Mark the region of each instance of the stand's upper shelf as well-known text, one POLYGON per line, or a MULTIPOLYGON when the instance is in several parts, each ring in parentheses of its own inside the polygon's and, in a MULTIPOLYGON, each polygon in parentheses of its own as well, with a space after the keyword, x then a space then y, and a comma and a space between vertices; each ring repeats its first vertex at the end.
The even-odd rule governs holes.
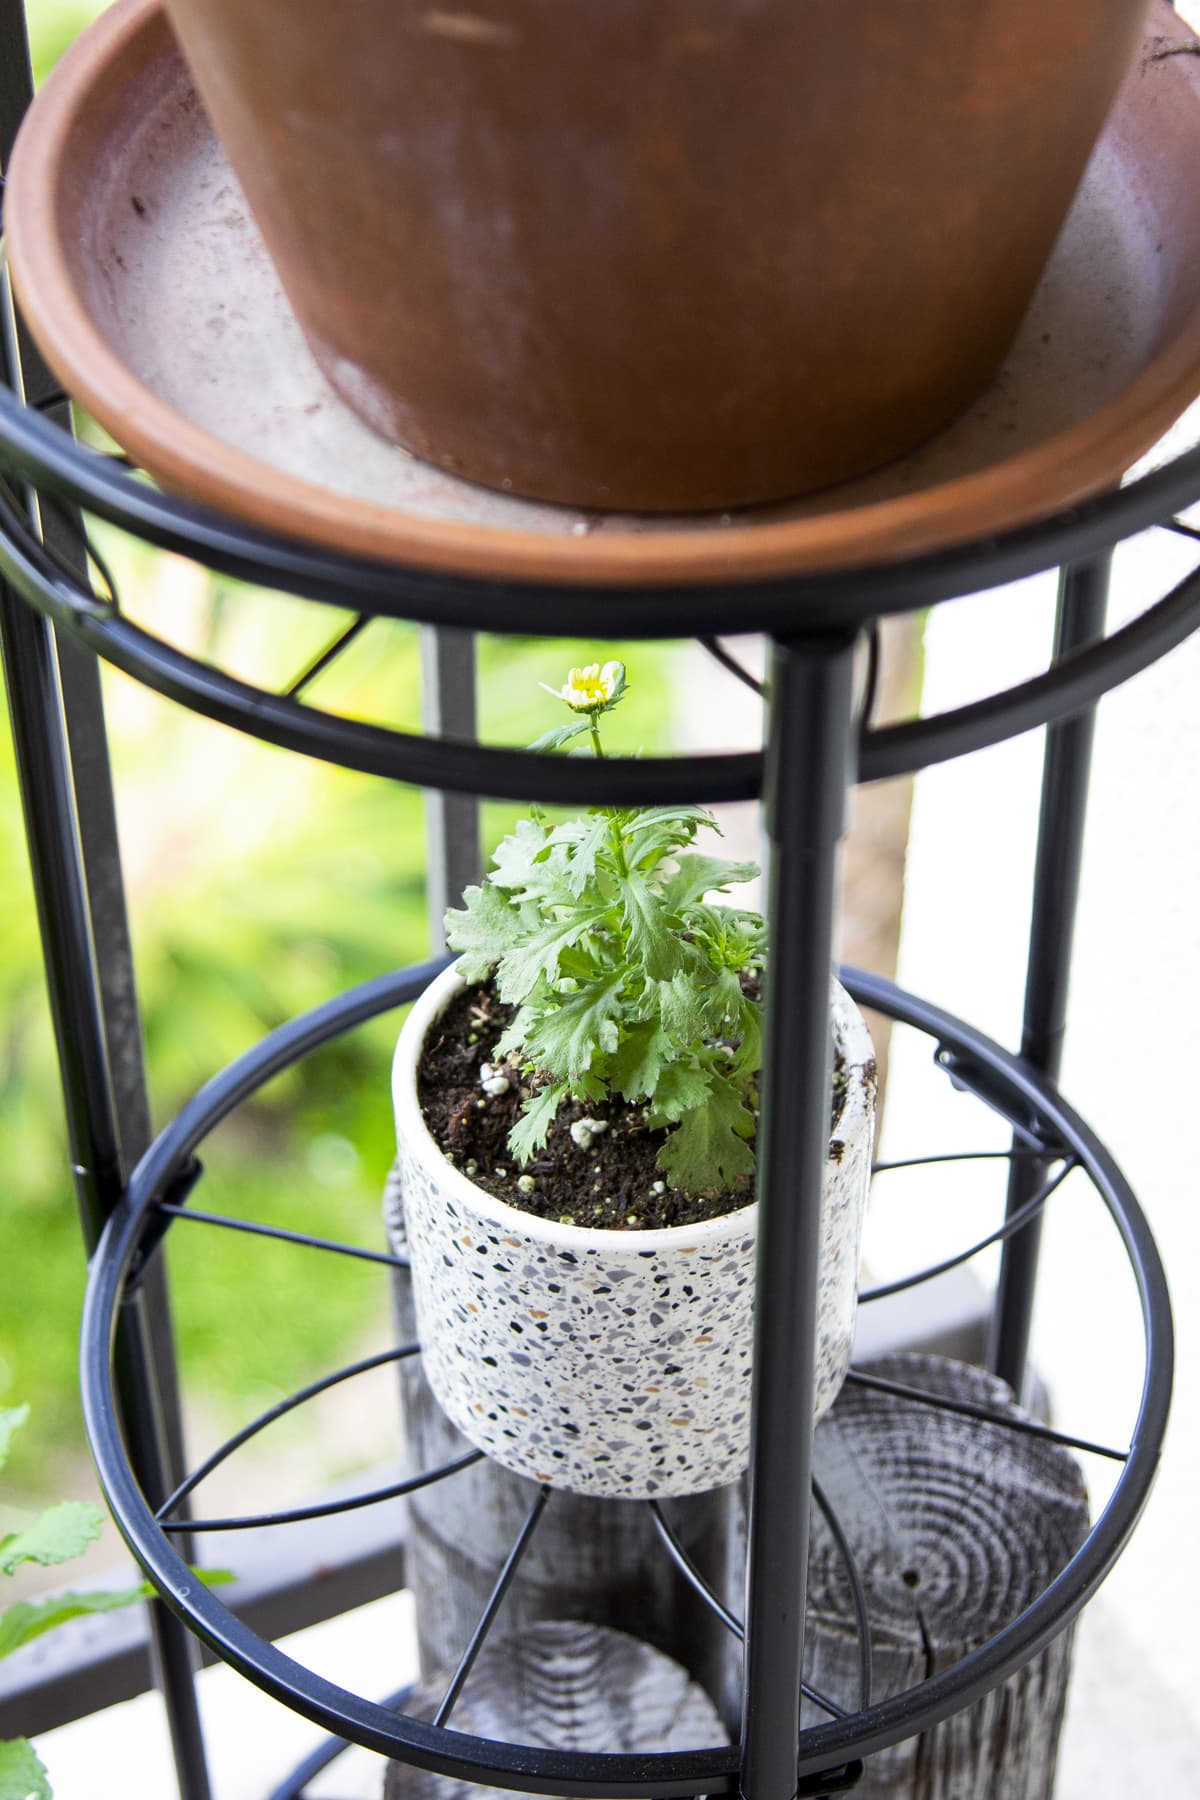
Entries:
POLYGON ((1121 96, 1022 330, 993 386, 953 426, 912 456, 821 496, 742 512, 659 518, 577 512, 483 489, 394 447, 363 425, 325 382, 305 344, 156 0, 122 0, 79 41, 42 92, 22 130, 6 197, 15 282, 30 323, 56 373, 136 461, 167 484, 243 522, 322 548, 458 577, 624 590, 684 585, 703 589, 838 572, 934 554, 1031 524, 1114 486, 1200 390, 1200 192, 1188 175, 1200 158, 1200 60, 1177 53, 1184 29, 1164 5, 1152 12, 1141 57, 1121 96))

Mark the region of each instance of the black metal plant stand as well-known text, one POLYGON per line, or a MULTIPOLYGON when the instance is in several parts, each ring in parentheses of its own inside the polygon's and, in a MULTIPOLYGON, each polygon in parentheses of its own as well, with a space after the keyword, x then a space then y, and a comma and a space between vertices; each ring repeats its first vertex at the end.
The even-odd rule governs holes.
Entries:
MULTIPOLYGON (((83 1390, 89 1434, 113 1515, 161 1595, 155 1641, 184 1800, 206 1800, 208 1785, 192 1680, 191 1632, 272 1695, 345 1740, 454 1776, 545 1793, 627 1796, 740 1792, 750 1800, 786 1800, 852 1786, 864 1758, 969 1704, 1027 1661, 1083 1607, 1131 1534, 1156 1470, 1171 1391, 1170 1303, 1155 1247, 1132 1192, 1093 1132, 1056 1093, 1095 700, 1200 626, 1200 572, 1111 636, 1102 631, 1108 555, 1116 542, 1153 524, 1200 536, 1174 515, 1200 497, 1200 450, 1052 521, 901 564, 809 577, 648 591, 485 582, 372 563, 292 544, 157 491, 116 460, 81 448, 66 430, 59 395, 28 346, 10 331, 0 409, 0 627, 80 1201, 93 1258, 83 1335, 83 1390), (82 760, 68 735, 59 670, 77 647, 108 660, 171 699, 277 745, 436 791, 561 804, 764 799, 772 841, 770 911, 773 947, 766 1016, 749 1557, 744 1621, 708 1588, 657 1513, 665 1551, 746 1645, 742 1744, 639 1756, 548 1751, 475 1738, 448 1724, 457 1694, 551 1493, 539 1496, 434 1724, 335 1687, 254 1634, 190 1574, 182 1540, 239 1526, 270 1526, 330 1509, 304 1506, 252 1520, 187 1516, 204 1476, 279 1413, 373 1364, 417 1353, 411 1344, 329 1376, 248 1426, 198 1471, 182 1467, 169 1366, 149 1346, 171 1342, 158 1251, 168 1230, 232 1229, 386 1267, 398 1259, 204 1212, 197 1153, 209 1131, 267 1080, 337 1034, 417 994, 438 962, 384 977, 284 1027, 214 1079, 147 1150, 120 1134, 118 1057, 121 1004, 102 988, 95 943, 121 892, 115 841, 81 842, 82 791, 110 795, 104 755, 82 760), (817 1249, 815 1213, 780 1203, 787 1188, 819 1194, 828 1108, 827 997, 838 841, 848 785, 902 773, 1049 724, 1023 1051, 1014 1057, 955 1019, 877 979, 847 972, 853 994, 934 1040, 939 1066, 1012 1128, 1008 1219, 984 1240, 1006 1246, 995 1324, 994 1364, 1018 1391, 1023 1378, 1041 1212, 1069 1174, 1087 1180, 1120 1232, 1141 1306, 1146 1361, 1142 1398, 1124 1445, 1102 1445, 973 1410, 979 1430, 1029 1429, 1121 1465, 1112 1497, 1081 1550, 1027 1611, 951 1669, 902 1696, 870 1699, 869 1627, 855 1570, 862 1676, 858 1694, 814 1697, 830 1717, 800 1730, 817 1249), (764 631, 773 639, 767 752, 591 763, 490 747, 458 737, 419 736, 339 717, 304 698, 330 660, 378 616, 409 618, 443 631, 442 655, 464 657, 463 631, 559 632, 568 602, 573 633, 657 637, 764 631), (944 716, 880 728, 855 715, 851 667, 857 634, 885 613, 918 608, 1063 564, 1055 661, 1042 676, 944 716), (88 578, 80 509, 227 573, 343 609, 348 618, 326 653, 273 694, 176 650, 124 616, 116 591, 96 592, 88 578)), ((456 1473, 472 1456, 346 1503, 357 1507, 456 1473)), ((24 96, 8 77, 0 141, 6 151, 24 96)), ((928 1278, 983 1248, 977 1243, 863 1301, 928 1278)), ((458 840, 459 873, 473 854, 458 840)))

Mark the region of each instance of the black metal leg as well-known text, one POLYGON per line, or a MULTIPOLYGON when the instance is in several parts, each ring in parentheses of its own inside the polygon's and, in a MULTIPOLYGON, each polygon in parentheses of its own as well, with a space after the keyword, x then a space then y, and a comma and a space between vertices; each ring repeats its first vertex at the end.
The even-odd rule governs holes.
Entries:
MULTIPOLYGON (((1047 728, 1033 896, 1021 1053, 1034 1067, 1057 1083, 1061 1064, 1095 722, 1094 705, 1047 728)), ((1021 1396, 1025 1376, 1041 1236, 1040 1215, 1005 1243, 989 1350, 989 1365, 1021 1396)), ((1104 635, 1111 556, 1106 555, 1061 571, 1054 653, 1055 661, 1104 635)), ((1036 1158, 1014 1158, 1009 1179, 1006 1213, 1009 1217, 1030 1200, 1045 1177, 1046 1165, 1036 1158)))
MULTIPOLYGON (((122 1179, 59 695, 50 627, 0 588, 0 638, 64 1096, 75 1185, 89 1254, 122 1193, 122 1179)), ((209 1800, 209 1787, 193 1678, 195 1646, 188 1632, 159 1601, 149 1608, 156 1679, 165 1696, 182 1800, 209 1800)), ((144 1300, 138 1295, 124 1310, 118 1350, 122 1399, 135 1472, 150 1496, 164 1497, 167 1454, 161 1399, 148 1346, 149 1328, 144 1300)))
POLYGON ((820 1202, 829 1131, 831 1048, 829 1013, 836 849, 843 825, 851 752, 852 642, 831 640, 775 644, 771 663, 766 805, 771 847, 770 893, 771 955, 766 993, 764 1070, 758 1160, 759 1228, 741 1791, 747 1800, 793 1800, 796 1788, 811 1477, 820 1202))
MULTIPOLYGON (((444 916, 448 906, 459 907, 465 887, 482 879, 482 858, 478 801, 472 795, 426 790, 427 867, 427 903, 432 954, 445 951, 444 916)), ((476 737, 476 649, 474 633, 426 626, 421 632, 423 726, 429 734, 470 741, 476 737)))

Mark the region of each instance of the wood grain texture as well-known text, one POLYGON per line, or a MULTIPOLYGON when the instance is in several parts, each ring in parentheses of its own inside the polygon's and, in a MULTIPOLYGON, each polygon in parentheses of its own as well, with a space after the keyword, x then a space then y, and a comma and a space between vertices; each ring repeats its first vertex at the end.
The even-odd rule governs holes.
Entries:
MULTIPOLYGON (((950 1667, 1020 1613, 1064 1567, 1088 1533, 1088 1510, 1082 1474, 1072 1454, 1056 1445, 848 1384, 816 1433, 816 1472, 850 1540, 866 1592, 872 1628, 874 1698, 894 1695, 950 1667)), ((871 1759, 858 1794, 872 1800, 1049 1800, 1072 1655, 1069 1629, 1023 1669, 972 1707, 932 1730, 871 1759)), ((814 1515, 810 1564, 806 1676, 815 1687, 850 1707, 857 1705, 857 1650, 849 1585, 831 1533, 818 1513, 814 1515)), ((871 1365, 871 1372, 1017 1416, 1008 1387, 979 1370, 932 1356, 894 1356, 871 1365)), ((818 1722, 817 1709, 805 1706, 804 1724, 818 1722)))
MULTIPOLYGON (((736 1712, 737 1683, 726 1672, 737 1645, 675 1570, 662 1549, 647 1505, 634 1501, 589 1499, 561 1491, 554 1494, 505 1599, 497 1630, 508 1633, 540 1620, 585 1621, 632 1634, 681 1664, 707 1693, 725 1696, 736 1712)), ((409 1498, 407 1576, 416 1601, 422 1673, 454 1665, 479 1619, 495 1581, 536 1496, 537 1485, 486 1460, 409 1498)), ((664 1512, 692 1559, 723 1596, 740 1606, 741 1563, 731 1564, 731 1523, 737 1488, 663 1502, 664 1512)), ((462 1455, 472 1448, 440 1411, 414 1359, 401 1365, 400 1378, 407 1458, 414 1474, 462 1455)), ((392 1295, 400 1342, 417 1336, 409 1275, 395 1271, 392 1295)), ((394 1230, 398 1201, 390 1181, 387 1202, 394 1230)))
MULTIPOLYGON (((508 1742, 579 1751, 646 1752, 712 1747, 729 1741, 711 1701, 677 1663, 621 1632, 577 1623, 542 1622, 485 1645, 449 1721, 456 1729, 508 1742)), ((507 1791, 457 1782, 393 1761, 385 1777, 384 1800, 446 1800, 485 1795, 508 1800, 507 1791)), ((447 1667, 425 1682, 406 1710, 413 1717, 432 1720, 453 1671, 447 1667)))

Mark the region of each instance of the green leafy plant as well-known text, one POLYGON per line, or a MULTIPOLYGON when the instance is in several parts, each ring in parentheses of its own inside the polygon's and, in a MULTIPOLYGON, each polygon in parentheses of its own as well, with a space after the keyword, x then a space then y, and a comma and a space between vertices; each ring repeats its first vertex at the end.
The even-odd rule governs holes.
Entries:
MULTIPOLYGON (((51 1505, 14 1531, 0 1532, 0 1576, 12 1577, 22 1565, 54 1566, 76 1558, 99 1536, 105 1516, 100 1507, 89 1502, 69 1501, 51 1505)), ((0 1659, 73 1619, 113 1611, 149 1598, 153 1590, 143 1582, 122 1589, 61 1592, 31 1600, 16 1602, 0 1612, 0 1659)), ((0 1741, 0 1800, 52 1800, 47 1773, 31 1744, 24 1738, 0 1741)), ((5 1464, 13 1439, 29 1417, 29 1406, 0 1410, 0 1470, 5 1464)), ((208 1571, 202 1578, 209 1582, 230 1580, 226 1571, 208 1571)))
MULTIPOLYGON (((461 956, 459 970, 468 984, 494 976, 499 998, 517 1009, 496 1050, 501 1059, 519 1058, 534 1089, 507 1141, 516 1160, 526 1164, 545 1141, 559 1108, 568 1098, 592 1104, 616 1097, 643 1108, 648 1128, 669 1128, 656 1162, 673 1185, 689 1195, 717 1191, 745 1182, 753 1170, 757 1070, 761 1059, 760 1008, 751 991, 766 954, 763 919, 756 913, 715 903, 705 897, 756 877, 757 866, 690 852, 700 830, 720 830, 709 812, 685 805, 641 809, 594 808, 585 816, 552 826, 537 809, 500 843, 483 886, 467 889, 464 908, 447 914, 447 941, 461 956)), ((530 747, 555 750, 585 735, 595 756, 604 756, 599 720, 619 704, 627 689, 622 663, 573 668, 558 695, 577 716, 530 747)))

